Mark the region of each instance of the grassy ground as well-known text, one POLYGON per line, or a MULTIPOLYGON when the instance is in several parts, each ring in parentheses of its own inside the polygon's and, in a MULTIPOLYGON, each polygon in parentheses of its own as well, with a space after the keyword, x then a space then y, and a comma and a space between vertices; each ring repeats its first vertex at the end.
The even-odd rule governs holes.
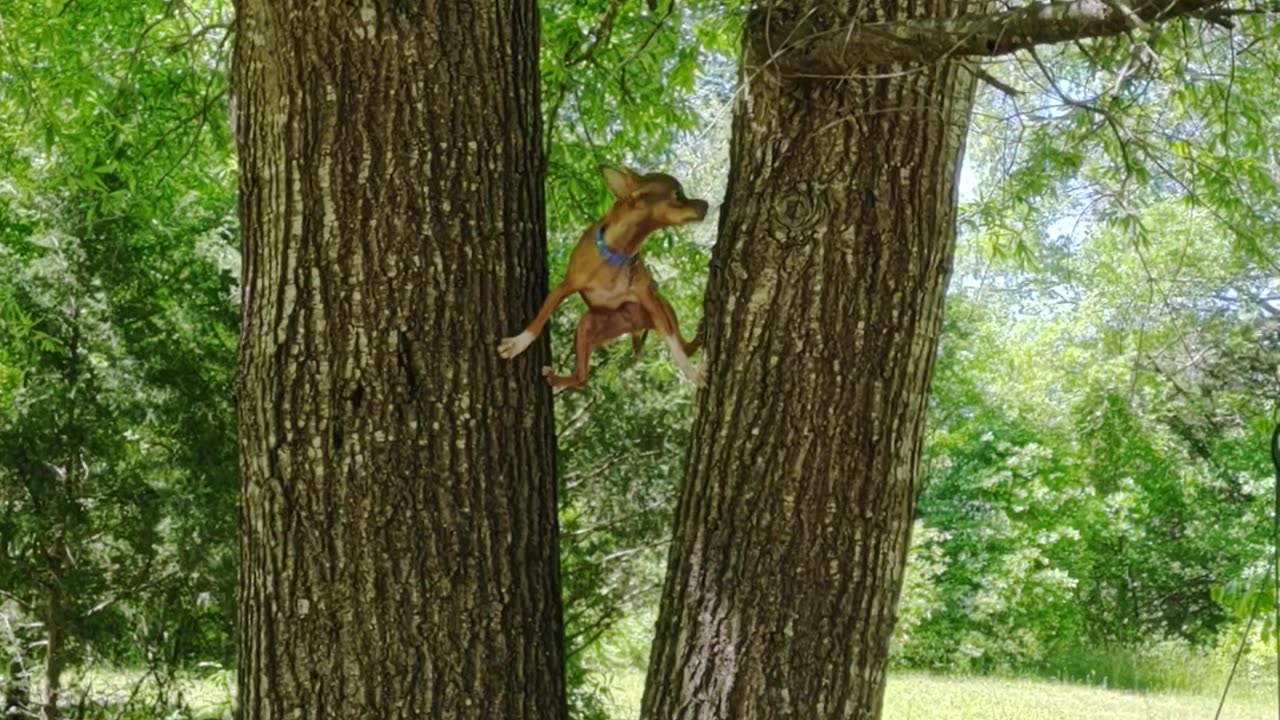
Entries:
MULTIPOLYGON (((230 671, 207 671, 185 675, 180 678, 160 684, 151 676, 135 670, 95 668, 87 672, 70 671, 65 678, 64 704, 75 707, 83 698, 88 704, 115 707, 134 701, 135 705, 130 712, 119 716, 121 720, 157 717, 157 704, 171 708, 177 706, 185 708, 194 717, 200 720, 225 720, 230 719, 234 692, 233 675, 230 671)), ((34 695, 39 696, 39 688, 35 688, 34 695)), ((170 717, 185 717, 185 715, 166 715, 170 717)))
MULTIPOLYGON (((1208 720, 1214 717, 1218 699, 1207 695, 1160 692, 1141 692, 1106 689, 1041 680, 941 676, 899 672, 891 676, 887 688, 883 719, 891 720, 1208 720)), ((1229 699, 1222 715, 1223 720, 1263 720, 1277 717, 1275 697, 1247 691, 1229 699)), ((632 720, 637 717, 643 680, 641 673, 615 677, 613 685, 614 717, 618 720, 632 720)))
MULTIPOLYGON (((1039 680, 1022 680, 991 678, 955 678, 910 674, 892 675, 887 687, 884 720, 919 720, 941 718, 972 720, 1076 720, 1207 720, 1213 717, 1217 706, 1217 698, 1205 695, 1113 690, 1039 680)), ((1274 718, 1276 714, 1274 698, 1269 702, 1256 694, 1228 698, 1222 717, 1243 720, 1274 718)))
MULTIPOLYGON (((892 673, 886 692, 884 720, 1210 720, 1217 708, 1217 697, 1210 693, 1118 690, 1046 680, 943 676, 918 673, 892 673)), ((168 688, 170 698, 179 694, 197 718, 229 718, 232 692, 230 673, 219 672, 188 679, 168 688)), ((1228 699, 1222 720, 1263 720, 1277 717, 1274 686, 1270 689, 1242 684, 1228 699)), ((617 720, 633 720, 637 717, 643 684, 643 672, 633 671, 611 677, 612 715, 617 720)), ((130 696, 139 675, 127 671, 107 672, 96 671, 89 677, 79 677, 80 684, 87 681, 92 685, 91 697, 99 702, 121 702, 130 696)), ((155 692, 154 686, 143 689, 143 698, 155 692)))

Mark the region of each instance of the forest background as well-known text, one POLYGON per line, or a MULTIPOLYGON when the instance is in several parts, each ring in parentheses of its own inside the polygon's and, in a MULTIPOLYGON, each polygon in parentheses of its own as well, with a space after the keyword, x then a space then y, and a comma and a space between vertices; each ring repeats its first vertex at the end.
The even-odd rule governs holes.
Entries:
MULTIPOLYGON (((898 672, 1045 677, 1088 684, 1209 695, 1220 691, 1238 647, 1247 649, 1237 682, 1261 695, 1274 690, 1273 476, 1266 450, 1280 403, 1280 257, 1277 137, 1280 105, 1280 27, 1265 16, 1243 16, 1238 30, 1175 21, 1160 32, 1057 47, 987 65, 961 176, 960 232, 927 424, 920 499, 892 656, 898 672)), ((220 712, 229 700, 237 574, 237 444, 232 390, 240 309, 235 151, 228 111, 231 7, 216 0, 38 2, 8 3, 0 14, 0 634, 7 705, 32 707, 47 682, 67 684, 66 702, 89 715, 220 712)), ((707 1, 656 4, 551 0, 541 3, 541 69, 550 273, 558 278, 578 233, 608 205, 597 164, 620 163, 671 173, 714 207, 705 224, 651 238, 645 255, 686 328, 697 323, 724 180, 743 17, 735 8, 707 1)), ((597 354, 587 389, 557 396, 561 559, 570 699, 577 718, 627 713, 646 660, 693 409, 693 394, 653 339, 638 361, 621 345, 597 354)), ((579 302, 553 320, 553 358, 565 366, 579 302)))

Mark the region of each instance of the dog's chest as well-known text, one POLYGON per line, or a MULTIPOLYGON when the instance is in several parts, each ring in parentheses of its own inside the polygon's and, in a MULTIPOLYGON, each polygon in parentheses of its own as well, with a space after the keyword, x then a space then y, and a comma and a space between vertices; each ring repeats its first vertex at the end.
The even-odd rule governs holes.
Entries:
POLYGON ((629 267, 621 270, 612 270, 600 273, 597 280, 581 293, 587 304, 594 308, 615 308, 626 302, 635 302, 637 299, 631 289, 631 284, 633 269, 629 267))

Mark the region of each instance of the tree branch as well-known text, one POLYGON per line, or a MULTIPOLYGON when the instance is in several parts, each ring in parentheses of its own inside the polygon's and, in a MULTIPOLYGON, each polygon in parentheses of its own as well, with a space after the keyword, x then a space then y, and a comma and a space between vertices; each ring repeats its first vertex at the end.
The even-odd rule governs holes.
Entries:
POLYGON ((620 8, 624 0, 613 0, 603 15, 599 24, 591 33, 592 41, 582 49, 576 46, 571 46, 566 52, 564 58, 564 67, 571 67, 582 62, 591 60, 602 44, 606 44, 609 40, 620 8))
POLYGON ((1055 0, 1048 2, 1036 2, 1006 12, 856 24, 817 33, 794 43, 777 61, 784 73, 813 76, 842 76, 860 67, 904 63, 924 63, 969 56, 997 57, 1038 45, 1122 34, 1134 28, 1136 22, 1157 23, 1176 18, 1226 12, 1223 0, 1141 0, 1125 6, 1118 0, 1055 0))
POLYGON ((1020 90, 998 79, 981 67, 976 65, 965 66, 976 78, 1008 96, 1013 97, 1017 97, 1023 94, 1020 90))

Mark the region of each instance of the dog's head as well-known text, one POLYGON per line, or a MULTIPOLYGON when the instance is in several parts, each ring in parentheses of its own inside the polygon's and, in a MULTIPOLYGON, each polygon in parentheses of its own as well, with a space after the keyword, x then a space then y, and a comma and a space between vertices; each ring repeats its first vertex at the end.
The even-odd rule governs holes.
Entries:
POLYGON ((608 188, 617 200, 609 212, 609 216, 624 215, 638 225, 645 225, 657 228, 682 225, 703 220, 708 210, 708 203, 704 200, 687 197, 681 185, 675 178, 662 173, 640 174, 628 168, 620 170, 605 166, 600 167, 608 188))

